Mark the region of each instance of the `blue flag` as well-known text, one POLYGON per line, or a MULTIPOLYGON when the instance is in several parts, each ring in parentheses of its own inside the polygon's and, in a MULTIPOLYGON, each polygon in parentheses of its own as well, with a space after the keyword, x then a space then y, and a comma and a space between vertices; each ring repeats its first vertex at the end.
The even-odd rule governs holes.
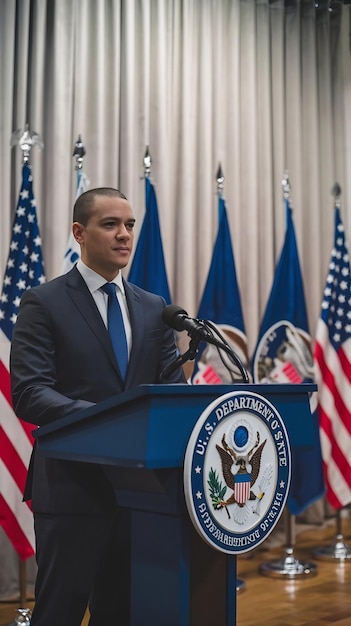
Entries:
POLYGON ((135 252, 128 278, 129 281, 150 292, 163 296, 167 304, 171 304, 171 300, 166 271, 158 213, 156 196, 154 187, 147 176, 145 179, 145 191, 146 211, 135 252))
MULTIPOLYGON (((287 225, 284 244, 276 269, 273 284, 261 325, 259 336, 252 363, 253 380, 258 383, 293 383, 314 382, 314 369, 311 338, 309 332, 304 290, 291 207, 286 199, 286 213, 287 225)), ((292 476, 288 505, 291 513, 297 516, 324 493, 324 487, 316 399, 313 407, 314 449, 293 449, 292 476)))
MULTIPOLYGON (((237 353, 244 365, 248 364, 247 342, 244 324, 239 290, 236 273, 235 264, 225 203, 223 198, 219 196, 218 209, 218 215, 219 221, 218 230, 209 271, 198 313, 198 318, 210 320, 215 323, 233 349, 237 353)), ((201 347, 197 356, 192 380, 193 384, 210 384, 231 383, 232 379, 227 369, 221 360, 215 347, 210 345, 201 347)), ((227 359, 224 354, 224 362, 228 364, 227 359)))

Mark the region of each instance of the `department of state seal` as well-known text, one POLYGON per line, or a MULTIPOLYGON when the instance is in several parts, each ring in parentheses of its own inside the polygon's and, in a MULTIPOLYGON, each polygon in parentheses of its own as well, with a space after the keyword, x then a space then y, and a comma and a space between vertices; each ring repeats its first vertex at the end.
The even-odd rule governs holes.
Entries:
POLYGON ((249 551, 261 543, 275 527, 283 510, 287 498, 290 481, 291 469, 290 447, 284 423, 274 406, 262 396, 251 392, 238 391, 221 396, 207 407, 200 417, 194 428, 187 447, 184 466, 184 485, 186 502, 191 520, 203 539, 213 547, 228 554, 237 554, 249 551))

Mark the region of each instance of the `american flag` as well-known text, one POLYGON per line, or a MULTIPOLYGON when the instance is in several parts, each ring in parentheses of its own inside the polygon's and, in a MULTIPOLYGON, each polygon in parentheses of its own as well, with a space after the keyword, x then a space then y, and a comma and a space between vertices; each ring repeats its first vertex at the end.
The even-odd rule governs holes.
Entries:
POLYGON ((318 395, 323 466, 326 486, 326 496, 329 503, 337 510, 351 502, 351 396, 350 392, 351 374, 351 277, 348 249, 338 204, 335 209, 335 237, 321 309, 321 314, 317 324, 314 355, 316 367, 316 380, 318 384, 318 395))
POLYGON ((22 183, 13 226, 12 237, 3 284, 0 306, 0 509, 0 523, 22 560, 26 559, 34 554, 34 538, 32 514, 28 504, 23 504, 22 499, 33 440, 31 433, 34 427, 18 419, 14 413, 12 406, 10 386, 9 359, 11 339, 21 297, 24 291, 45 281, 41 247, 41 240, 37 222, 36 205, 32 188, 32 177, 30 165, 24 164, 22 174, 22 183))

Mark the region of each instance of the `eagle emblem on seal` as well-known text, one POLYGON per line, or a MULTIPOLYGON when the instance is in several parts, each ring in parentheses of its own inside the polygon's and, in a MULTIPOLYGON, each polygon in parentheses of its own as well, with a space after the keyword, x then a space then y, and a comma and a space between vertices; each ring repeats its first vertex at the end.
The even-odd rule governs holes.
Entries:
POLYGON ((258 494, 254 493, 253 488, 259 477, 261 465, 261 459, 266 440, 260 443, 260 436, 258 430, 256 433, 256 440, 252 448, 245 453, 238 453, 227 443, 225 434, 222 436, 221 445, 216 444, 216 448, 220 457, 223 477, 227 487, 223 487, 219 482, 218 474, 211 468, 208 483, 213 506, 217 509, 225 508, 227 512, 228 518, 230 518, 230 513, 228 507, 232 505, 231 509, 234 520, 239 524, 243 524, 246 520, 250 512, 248 505, 249 501, 256 501, 257 505, 253 512, 258 514, 259 506, 266 489, 272 478, 272 467, 268 465, 265 469, 262 479, 258 481, 258 494), (231 494, 226 499, 227 488, 231 489, 231 494))

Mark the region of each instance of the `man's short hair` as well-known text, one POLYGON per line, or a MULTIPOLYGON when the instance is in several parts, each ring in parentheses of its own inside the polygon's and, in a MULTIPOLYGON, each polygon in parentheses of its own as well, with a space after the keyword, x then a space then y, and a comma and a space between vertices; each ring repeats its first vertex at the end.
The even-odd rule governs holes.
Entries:
POLYGON ((95 204, 95 198, 99 196, 112 197, 116 197, 127 200, 126 196, 120 191, 116 189, 108 187, 101 187, 88 190, 80 195, 75 202, 73 210, 73 222, 78 222, 84 226, 86 226, 93 212, 95 204))

